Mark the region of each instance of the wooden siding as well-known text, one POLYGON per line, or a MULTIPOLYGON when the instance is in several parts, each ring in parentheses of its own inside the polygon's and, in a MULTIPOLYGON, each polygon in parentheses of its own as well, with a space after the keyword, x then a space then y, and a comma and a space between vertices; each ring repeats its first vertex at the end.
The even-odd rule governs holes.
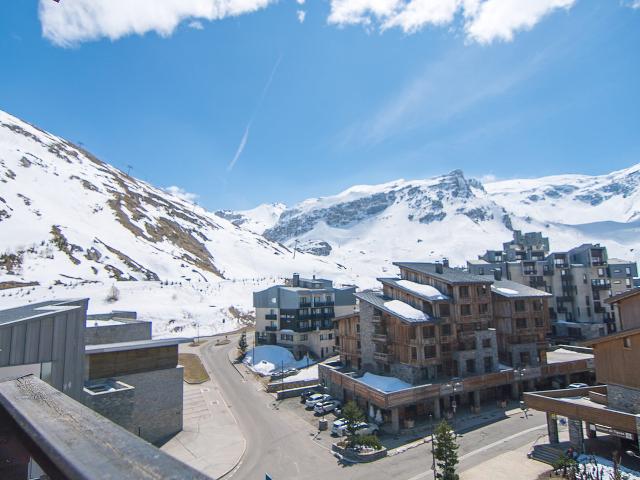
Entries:
POLYGON ((173 368, 178 364, 178 349, 176 345, 171 346, 101 353, 87 355, 88 361, 88 379, 92 379, 110 378, 130 374, 162 369, 173 368))
POLYGON ((594 349, 596 369, 596 377, 599 382, 616 384, 636 388, 640 388, 640 369, 629 367, 640 365, 640 333, 637 332, 629 336, 631 343, 631 348, 624 348, 624 336, 594 344, 594 349))

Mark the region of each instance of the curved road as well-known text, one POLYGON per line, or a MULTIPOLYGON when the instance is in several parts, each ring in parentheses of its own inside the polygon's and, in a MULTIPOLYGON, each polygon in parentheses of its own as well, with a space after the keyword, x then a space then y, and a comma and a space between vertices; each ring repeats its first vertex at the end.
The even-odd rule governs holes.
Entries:
MULTIPOLYGON (((215 377, 222 390, 222 395, 236 418, 247 442, 246 452, 240 464, 223 478, 246 480, 264 480, 266 472, 274 480, 297 479, 312 479, 333 480, 337 478, 362 479, 371 480, 376 479, 417 480, 432 478, 429 468, 431 464, 430 445, 422 445, 393 457, 389 457, 370 464, 342 465, 326 447, 313 440, 317 432, 307 421, 286 410, 279 410, 273 397, 262 390, 262 385, 250 377, 244 378, 228 360, 229 353, 236 348, 239 335, 229 336, 231 344, 217 347, 212 341, 201 348, 201 356, 215 377)), ((527 420, 515 416, 469 432, 461 437, 459 453, 461 460, 459 467, 463 471, 494 456, 534 442, 544 432, 545 419, 543 414, 537 414, 527 420)))

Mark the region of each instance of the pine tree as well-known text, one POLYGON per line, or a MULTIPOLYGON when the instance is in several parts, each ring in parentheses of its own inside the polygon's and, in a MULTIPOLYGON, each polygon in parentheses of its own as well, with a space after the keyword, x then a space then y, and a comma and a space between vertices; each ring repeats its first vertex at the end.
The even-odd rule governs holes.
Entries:
POLYGON ((458 463, 458 453, 457 455, 458 446, 455 434, 447 422, 443 420, 436 428, 433 440, 435 444, 434 449, 434 454, 437 466, 436 478, 440 480, 458 480, 459 476, 456 472, 456 467, 458 463))
POLYGON ((240 340, 239 338, 238 348, 242 357, 244 357, 246 353, 248 345, 247 343, 246 334, 244 331, 241 335, 240 340))
POLYGON ((354 401, 348 401, 345 405, 342 411, 342 415, 346 421, 347 438, 349 446, 353 447, 355 445, 356 435, 356 426, 364 420, 364 414, 362 411, 354 401))

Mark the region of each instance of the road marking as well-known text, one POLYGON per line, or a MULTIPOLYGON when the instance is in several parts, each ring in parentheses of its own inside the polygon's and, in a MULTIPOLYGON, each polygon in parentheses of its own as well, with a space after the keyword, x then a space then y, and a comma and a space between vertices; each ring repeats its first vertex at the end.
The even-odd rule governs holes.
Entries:
MULTIPOLYGON (((492 443, 484 446, 478 449, 461 456, 459 459, 461 461, 478 454, 486 451, 494 447, 507 442, 513 439, 527 434, 540 429, 546 428, 548 426, 545 424, 530 428, 509 436, 492 443)), ((412 477, 406 480, 419 480, 433 475, 433 470, 430 469, 429 471, 421 473, 412 477)))

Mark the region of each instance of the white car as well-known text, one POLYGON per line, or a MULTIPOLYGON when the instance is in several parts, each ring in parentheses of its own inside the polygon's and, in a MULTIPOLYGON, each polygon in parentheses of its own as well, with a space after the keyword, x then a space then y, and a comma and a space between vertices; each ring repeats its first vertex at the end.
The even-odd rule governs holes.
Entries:
POLYGON ((574 389, 581 388, 587 388, 588 386, 587 384, 583 383, 573 383, 569 385, 568 388, 574 389))
MULTIPOLYGON (((356 435, 367 435, 374 434, 378 433, 379 429, 378 425, 371 423, 361 422, 356 425, 355 431, 356 435)), ((332 427, 332 434, 339 436, 343 436, 347 434, 347 423, 345 419, 341 419, 335 421, 332 427)))
POLYGON ((318 414, 322 414, 327 413, 333 411, 341 406, 341 402, 337 400, 328 400, 330 401, 325 401, 317 403, 314 407, 314 411, 318 414))
POLYGON ((326 394, 316 394, 309 396, 305 402, 305 408, 310 409, 314 408, 316 404, 321 402, 326 401, 331 399, 330 395, 326 394))

